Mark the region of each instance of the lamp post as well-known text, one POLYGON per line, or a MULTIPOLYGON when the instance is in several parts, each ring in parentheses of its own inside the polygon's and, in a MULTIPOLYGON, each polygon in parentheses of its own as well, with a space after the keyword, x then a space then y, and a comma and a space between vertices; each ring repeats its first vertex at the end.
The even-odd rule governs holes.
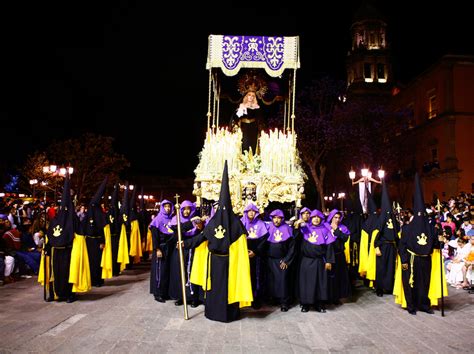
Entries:
POLYGON ((32 196, 34 202, 35 196, 35 187, 38 182, 38 180, 36 179, 32 179, 30 180, 29 181, 29 182, 33 189, 32 192, 32 196))
MULTIPOLYGON (((75 169, 71 166, 63 167, 58 167, 57 165, 51 164, 52 165, 47 165, 42 168, 44 174, 49 175, 53 177, 59 176, 60 177, 65 177, 67 174, 72 175, 75 169)), ((54 201, 56 202, 57 191, 57 187, 55 182, 54 184, 54 201)), ((45 186, 47 185, 47 181, 46 183, 41 183, 45 186)), ((45 202, 46 200, 46 191, 45 193, 45 202)))
POLYGON ((338 199, 340 199, 341 211, 342 213, 344 209, 344 202, 345 194, 344 192, 340 192, 339 194, 338 192, 338 199))
POLYGON ((367 200, 368 202, 367 190, 371 193, 371 182, 378 183, 376 184, 381 184, 385 176, 385 171, 381 168, 379 169, 377 174, 379 178, 379 180, 372 178, 372 173, 369 169, 365 167, 361 169, 360 173, 361 177, 356 181, 354 181, 356 177, 356 172, 351 168, 349 173, 349 177, 352 181, 352 185, 359 184, 359 194, 364 213, 367 213, 367 200))

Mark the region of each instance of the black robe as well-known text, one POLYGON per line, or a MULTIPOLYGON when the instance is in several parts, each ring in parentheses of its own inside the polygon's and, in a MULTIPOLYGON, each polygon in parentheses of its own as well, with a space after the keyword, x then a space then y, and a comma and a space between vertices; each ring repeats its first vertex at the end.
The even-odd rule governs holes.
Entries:
POLYGON ((150 282, 150 291, 156 298, 161 297, 164 299, 169 299, 170 270, 171 262, 171 254, 172 250, 176 245, 176 241, 173 234, 167 234, 160 232, 158 228, 151 226, 153 248, 151 261, 150 282), (162 257, 158 258, 156 254, 157 249, 162 252, 162 257))
POLYGON ((350 255, 349 274, 352 285, 355 281, 359 276, 358 267, 359 269, 359 261, 360 253, 359 253, 362 225, 364 221, 362 214, 355 212, 349 212, 347 216, 343 219, 342 223, 349 229, 350 233, 349 247, 350 251, 350 255))
POLYGON ((338 238, 327 246, 332 250, 330 250, 334 255, 334 263, 332 264, 332 268, 329 274, 329 300, 333 302, 337 302, 342 298, 348 298, 351 294, 351 284, 350 284, 348 268, 344 252, 344 246, 350 235, 343 233, 340 229, 336 229, 333 234, 338 238))
POLYGON ((268 237, 268 232, 266 234, 260 237, 255 239, 247 238, 247 244, 248 250, 254 251, 255 256, 249 259, 250 263, 250 267, 252 287, 253 294, 254 298, 254 302, 258 303, 262 301, 264 296, 265 290, 266 268, 264 257, 264 253, 266 241, 268 237))
POLYGON ((239 126, 242 132, 242 151, 249 150, 250 146, 252 148, 252 152, 255 153, 257 149, 258 138, 259 136, 259 132, 265 128, 264 121, 261 108, 255 109, 247 108, 247 114, 244 114, 240 117, 237 116, 237 110, 233 115, 231 121, 231 126, 239 126))
MULTIPOLYGON (((175 225, 170 227, 175 231, 169 238, 169 241, 167 242, 170 260, 169 283, 169 298, 176 300, 183 300, 183 297, 181 283, 180 262, 179 257, 179 251, 176 247, 178 239, 177 230, 177 226, 175 225)), ((184 257, 186 297, 187 301, 195 301, 199 300, 199 287, 191 284, 189 279, 190 277, 193 258, 193 248, 187 249, 189 248, 183 250, 184 257)), ((192 236, 184 236, 185 232, 193 228, 193 223, 189 221, 181 224, 181 230, 183 237, 183 241, 196 237, 196 235, 192 236)))
POLYGON ((105 244, 105 239, 103 235, 101 236, 86 236, 86 240, 87 250, 89 258, 89 262, 91 278, 91 286, 100 286, 104 284, 104 280, 102 278, 102 269, 101 264, 102 254, 102 250, 100 247, 101 244, 105 244))
POLYGON ((283 305, 289 305, 291 294, 290 283, 292 264, 296 254, 295 241, 295 237, 293 236, 286 240, 278 243, 266 242, 265 249, 266 247, 266 254, 268 271, 267 284, 268 295, 272 298, 278 300, 283 305), (284 261, 288 265, 288 269, 282 270, 280 267, 280 261, 284 261))
MULTIPOLYGON (((228 304, 228 298, 229 260, 229 254, 224 254, 215 249, 209 248, 209 253, 210 257, 209 262, 211 265, 210 275, 212 288, 209 292, 204 288, 205 296, 204 300, 205 310, 205 316, 209 319, 221 322, 231 322, 237 320, 240 314, 239 303, 228 304)), ((203 242, 207 240, 203 232, 190 239, 186 239, 184 243, 185 248, 195 248, 203 242)))
POLYGON ((333 252, 334 248, 332 247, 328 247, 326 244, 318 245, 313 244, 302 238, 301 243, 299 272, 298 275, 299 298, 302 305, 309 305, 316 304, 321 301, 327 301, 329 297, 328 278, 329 273, 325 268, 325 263, 335 263, 335 257, 333 252))
POLYGON ((398 237, 393 236, 397 234, 393 232, 385 232, 382 229, 377 235, 374 241, 374 246, 379 248, 381 252, 381 256, 376 256, 376 276, 375 285, 376 289, 383 290, 391 293, 393 290, 395 274, 397 250, 398 237))
POLYGON ((402 280, 408 311, 429 311, 431 308, 431 302, 428 296, 431 274, 431 254, 435 246, 440 244, 435 238, 435 232, 427 222, 422 230, 428 230, 422 233, 419 228, 410 223, 402 228, 401 239, 399 245, 399 253, 402 264, 408 264, 408 270, 402 270, 402 280), (414 276, 411 278, 412 272, 414 276))

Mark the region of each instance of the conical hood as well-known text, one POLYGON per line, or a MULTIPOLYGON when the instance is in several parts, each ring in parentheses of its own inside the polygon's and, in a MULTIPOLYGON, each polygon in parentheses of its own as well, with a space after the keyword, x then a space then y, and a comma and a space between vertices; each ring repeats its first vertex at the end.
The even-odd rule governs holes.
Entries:
POLYGON ((368 197, 368 214, 376 214, 377 212, 377 206, 373 197, 372 193, 369 192, 367 188, 366 192, 368 197))
POLYGON ((141 197, 141 199, 139 201, 139 211, 142 212, 143 212, 145 208, 145 204, 144 200, 145 202, 144 195, 144 189, 142 185, 141 189, 141 193, 140 191, 141 197))
POLYGON ((393 211, 389 195, 387 186, 384 180, 382 187, 382 195, 381 208, 381 212, 379 216, 379 224, 378 228, 381 232, 385 233, 389 232, 394 233, 393 236, 398 232, 398 225, 395 216, 393 215, 393 211))
POLYGON ((209 242, 208 245, 210 251, 220 254, 227 254, 231 244, 243 235, 247 235, 247 232, 239 217, 233 212, 230 193, 227 161, 226 160, 222 177, 221 191, 220 192, 218 209, 212 219, 211 218, 203 230, 205 236, 209 242))
POLYGON ((355 198, 353 206, 354 206, 354 212, 355 212, 362 215, 363 213, 363 209, 362 204, 360 198, 359 190, 357 187, 356 194, 356 198, 355 198))
POLYGON ((348 214, 351 214, 355 212, 354 209, 354 204, 352 199, 349 195, 348 198, 345 200, 344 205, 345 209, 346 209, 348 214))
POLYGON ((377 206, 371 193, 366 189, 367 196, 368 200, 368 216, 364 223, 363 228, 369 235, 371 235, 373 230, 377 229, 378 223, 377 206))
POLYGON ((103 236, 103 229, 106 224, 106 218, 104 213, 100 205, 100 202, 105 191, 107 180, 106 176, 103 181, 99 187, 96 193, 91 200, 89 204, 86 217, 83 221, 83 225, 84 234, 90 236, 103 236))
POLYGON ((115 184, 113 192, 111 197, 111 201, 107 215, 107 223, 110 224, 110 230, 112 234, 116 234, 119 232, 120 226, 120 217, 118 204, 119 192, 119 187, 118 183, 116 184, 115 184))
POLYGON ((129 224, 130 226, 130 220, 129 216, 130 212, 129 207, 129 199, 128 194, 129 188, 129 184, 130 183, 126 182, 122 203, 120 210, 120 222, 128 226, 129 224))
POLYGON ((90 203, 99 205, 102 198, 105 192, 108 177, 106 176, 101 184, 98 188, 95 194, 91 200, 90 203))
POLYGON ((418 235, 424 232, 426 235, 431 234, 431 230, 425 208, 423 195, 421 183, 418 173, 415 173, 415 188, 413 200, 414 200, 413 210, 414 216, 412 221, 410 224, 414 232, 418 235))
POLYGON ((69 174, 66 174, 61 201, 60 208, 54 220, 51 222, 47 232, 48 238, 48 242, 54 247, 62 247, 71 245, 74 238, 74 234, 79 225, 78 222, 77 216, 73 207, 70 192, 70 185, 69 174))
POLYGON ((111 207, 115 207, 118 210, 119 191, 119 185, 117 182, 114 186, 114 188, 111 199, 111 207))
POLYGON ((136 192, 137 188, 133 188, 130 200, 130 222, 138 219, 138 215, 136 201, 136 192))

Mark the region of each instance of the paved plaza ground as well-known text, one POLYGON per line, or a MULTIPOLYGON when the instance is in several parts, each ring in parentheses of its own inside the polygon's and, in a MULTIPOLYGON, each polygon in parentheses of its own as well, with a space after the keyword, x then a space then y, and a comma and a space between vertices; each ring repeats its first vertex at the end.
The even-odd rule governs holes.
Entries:
POLYGON ((325 315, 316 312, 302 313, 297 304, 284 314, 276 307, 264 307, 257 311, 249 309, 243 311, 241 320, 227 324, 206 320, 203 305, 195 309, 189 307, 190 321, 183 320, 183 308, 175 306, 173 300, 163 304, 156 302, 149 292, 149 273, 147 265, 140 265, 118 277, 106 281, 106 285, 79 296, 79 300, 70 304, 62 302, 47 303, 43 301, 43 290, 34 277, 0 287, 0 353, 202 353, 324 353, 328 352, 359 353, 440 353, 471 352, 474 345, 474 294, 451 288, 446 303, 445 318, 437 310, 433 316, 422 312, 413 317, 394 303, 391 294, 380 298, 371 291, 363 287, 358 288, 355 296, 336 308, 330 307, 325 315))

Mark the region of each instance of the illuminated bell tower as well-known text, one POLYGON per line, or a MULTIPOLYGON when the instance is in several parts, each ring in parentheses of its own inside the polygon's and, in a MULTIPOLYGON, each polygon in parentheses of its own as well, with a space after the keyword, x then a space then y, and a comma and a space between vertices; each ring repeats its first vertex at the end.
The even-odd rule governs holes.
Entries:
POLYGON ((360 7, 355 14, 353 20, 351 27, 351 38, 352 40, 351 49, 348 53, 347 60, 347 83, 350 94, 355 95, 386 95, 390 94, 393 80, 389 49, 386 37, 386 29, 387 25, 384 19, 376 9, 367 1, 363 1, 360 7))

